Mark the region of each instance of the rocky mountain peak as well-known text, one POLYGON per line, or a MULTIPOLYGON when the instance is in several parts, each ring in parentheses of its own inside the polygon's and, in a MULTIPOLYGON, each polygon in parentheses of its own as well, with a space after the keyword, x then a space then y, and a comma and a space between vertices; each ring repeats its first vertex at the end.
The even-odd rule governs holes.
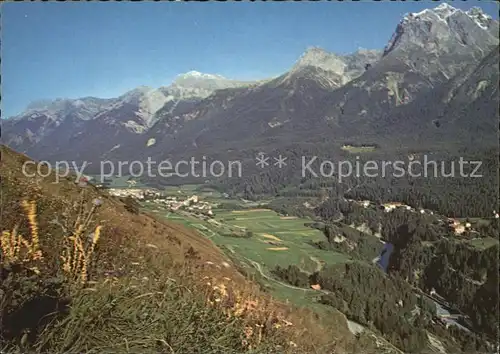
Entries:
POLYGON ((179 80, 191 78, 198 79, 220 79, 225 80, 226 78, 220 75, 203 73, 193 70, 183 74, 179 74, 176 79, 181 79, 179 80))
POLYGON ((438 6, 432 9, 425 9, 419 12, 413 13, 408 13, 403 17, 402 22, 405 23, 411 22, 416 20, 429 19, 437 19, 446 21, 447 18, 452 15, 458 11, 463 12, 463 11, 456 8, 452 6, 447 3, 443 3, 438 6))
POLYGON ((52 100, 47 99, 43 100, 40 100, 34 101, 28 104, 28 105, 26 108, 27 111, 32 110, 42 110, 47 109, 51 106, 57 101, 61 101, 63 99, 56 100, 52 100))
POLYGON ((457 9, 445 2, 444 2, 432 10, 431 10, 441 18, 444 19, 455 12, 457 9))
POLYGON ((494 21, 489 15, 485 14, 484 13, 481 8, 477 7, 474 7, 470 9, 470 10, 465 13, 474 20, 478 25, 484 29, 489 29, 493 23, 494 21))
POLYGON ((322 69, 322 70, 335 73, 339 75, 343 75, 346 65, 344 61, 338 56, 332 53, 330 53, 321 48, 317 47, 310 47, 305 51, 297 61, 292 69, 292 73, 298 71, 306 67, 314 67, 322 69))
POLYGON ((207 88, 217 86, 224 86, 224 82, 233 81, 220 75, 203 73, 196 71, 189 71, 189 72, 182 74, 177 75, 172 84, 179 87, 192 88, 207 88))
POLYGON ((285 77, 284 81, 299 77, 307 77, 323 83, 325 87, 336 88, 358 77, 370 66, 377 62, 381 56, 381 51, 361 48, 352 53, 343 55, 332 53, 318 47, 309 47, 299 58, 295 64, 285 77))
POLYGON ((429 53, 446 52, 465 50, 471 51, 478 50, 482 51, 489 50, 490 46, 498 44, 498 37, 493 28, 496 22, 478 8, 473 8, 466 12, 453 7, 445 2, 432 9, 425 9, 419 12, 406 14, 397 26, 395 31, 384 50, 384 56, 399 49, 405 51, 420 47, 429 53))
POLYGON ((139 100, 145 95, 146 95, 153 90, 153 88, 148 86, 139 86, 127 92, 119 97, 120 100, 125 101, 130 101, 128 102, 139 100))
POLYGON ((58 98, 54 100, 41 100, 33 102, 28 105, 26 109, 28 111, 47 111, 54 112, 66 109, 69 105, 70 107, 73 100, 61 98, 58 98))
POLYGON ((242 86, 250 82, 246 82, 228 79, 221 75, 213 74, 207 74, 196 71, 193 70, 183 74, 177 75, 175 79, 169 87, 168 85, 165 89, 169 91, 183 91, 190 92, 196 96, 204 97, 212 93, 213 91, 233 87, 242 86))
POLYGON ((60 122, 64 120, 67 116, 71 115, 76 119, 80 119, 85 120, 90 119, 100 110, 112 103, 113 99, 101 99, 93 97, 85 97, 77 99, 59 98, 51 100, 48 99, 31 102, 21 114, 10 118, 10 119, 17 120, 22 119, 27 117, 32 120, 41 118, 46 119, 49 121, 60 122))

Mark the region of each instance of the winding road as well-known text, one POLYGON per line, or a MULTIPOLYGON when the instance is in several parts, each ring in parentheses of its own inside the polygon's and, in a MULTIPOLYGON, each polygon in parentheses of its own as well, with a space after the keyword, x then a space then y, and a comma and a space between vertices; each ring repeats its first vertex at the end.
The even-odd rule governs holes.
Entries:
POLYGON ((306 292, 314 292, 318 293, 319 292, 325 294, 330 294, 332 293, 326 290, 318 290, 306 288, 297 287, 280 281, 271 277, 264 273, 262 269, 261 264, 257 262, 245 257, 246 260, 251 263, 253 267, 255 267, 264 278, 272 282, 274 282, 280 285, 291 289, 300 290, 306 292))
MULTIPOLYGON (((268 280, 289 288, 303 291, 318 292, 325 294, 331 294, 331 292, 324 290, 318 290, 302 288, 296 287, 279 281, 265 274, 262 269, 261 265, 257 262, 252 260, 245 257, 245 259, 253 265, 259 272, 262 276, 268 280)), ((392 344, 382 337, 374 337, 379 339, 383 343, 400 354, 403 354, 403 352, 392 344)), ((354 323, 358 326, 363 328, 365 331, 367 328, 355 322, 351 321, 346 318, 347 324, 351 332, 352 328, 351 328, 354 323)), ((373 331, 369 330, 372 334, 374 336, 373 331)))
POLYGON ((315 272, 319 272, 321 271, 323 267, 323 263, 317 258, 313 256, 308 257, 317 264, 315 271, 315 272))

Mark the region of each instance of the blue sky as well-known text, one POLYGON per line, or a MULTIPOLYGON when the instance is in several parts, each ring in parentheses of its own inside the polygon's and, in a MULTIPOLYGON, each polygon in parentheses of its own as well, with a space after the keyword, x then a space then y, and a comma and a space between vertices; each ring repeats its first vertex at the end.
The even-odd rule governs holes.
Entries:
MULTIPOLYGON (((192 70, 217 74, 236 79, 259 79, 280 74, 288 69, 308 46, 318 46, 337 53, 349 53, 359 48, 383 48, 403 15, 439 5, 429 1, 413 2, 365 2, 212 3, 156 2, 129 3, 98 2, 82 3, 69 2, 21 3, 3 3, 2 9, 2 118, 19 113, 32 101, 49 98, 72 98, 88 96, 114 97, 140 85, 159 86, 168 85, 176 75, 192 70)), ((451 5, 464 9, 479 6, 494 18, 498 18, 498 5, 492 2, 478 1, 455 1, 451 5)))

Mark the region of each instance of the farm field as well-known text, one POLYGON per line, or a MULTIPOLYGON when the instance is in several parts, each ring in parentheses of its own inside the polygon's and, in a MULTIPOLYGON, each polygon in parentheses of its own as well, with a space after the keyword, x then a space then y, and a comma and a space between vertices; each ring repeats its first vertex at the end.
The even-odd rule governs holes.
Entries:
POLYGON ((172 186, 168 186, 164 188, 164 192, 169 195, 175 196, 184 195, 191 195, 198 191, 197 190, 203 185, 191 184, 193 185, 172 186))
POLYGON ((223 225, 248 230, 253 236, 249 238, 225 237, 223 239, 213 238, 216 243, 230 244, 237 253, 261 264, 269 270, 274 268, 278 265, 284 267, 294 264, 300 267, 303 271, 312 272, 321 267, 322 262, 330 264, 347 261, 346 255, 329 251, 320 250, 309 244, 311 242, 324 240, 324 235, 318 230, 309 228, 303 225, 309 220, 299 218, 291 219, 282 217, 273 211, 264 209, 251 209, 247 210, 215 210, 215 220, 223 225))
POLYGON ((310 242, 325 240, 321 231, 304 226, 308 219, 283 217, 271 210, 259 208, 242 210, 214 209, 215 218, 211 220, 203 220, 183 212, 172 213, 155 206, 155 213, 170 220, 198 230, 203 235, 212 241, 227 254, 229 258, 249 275, 257 280, 277 298, 291 301, 297 305, 313 304, 310 299, 319 295, 318 291, 311 289, 302 289, 291 286, 274 279, 271 272, 276 266, 287 267, 294 264, 305 272, 312 273, 321 269, 326 264, 331 264, 349 262, 350 258, 345 254, 322 250, 313 247, 310 242))
MULTIPOLYGON (((108 188, 130 188, 130 184, 126 182, 130 180, 135 180, 135 179, 129 176, 125 176, 117 177, 119 176, 115 176, 105 179, 109 182, 108 188)), ((91 178, 90 182, 94 184, 100 184, 101 182, 101 176, 99 175, 88 175, 88 177, 92 177, 91 178)), ((134 186, 132 187, 135 188, 147 188, 147 186, 138 181, 136 181, 134 186)))
POLYGON ((224 204, 228 206, 232 205, 236 208, 250 208, 255 207, 266 204, 266 201, 253 202, 248 200, 231 198, 226 197, 220 192, 215 189, 202 184, 190 184, 192 185, 170 186, 165 187, 163 191, 168 195, 173 196, 189 196, 196 195, 203 199, 212 203, 219 203, 224 204))

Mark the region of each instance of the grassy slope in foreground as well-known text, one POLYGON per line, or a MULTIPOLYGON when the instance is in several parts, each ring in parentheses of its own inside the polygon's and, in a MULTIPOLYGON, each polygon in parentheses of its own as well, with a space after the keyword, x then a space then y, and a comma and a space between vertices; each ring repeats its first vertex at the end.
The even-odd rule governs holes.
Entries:
MULTIPOLYGON (((297 287, 277 279, 271 272, 277 266, 286 267, 290 265, 295 265, 308 274, 319 270, 326 264, 330 265, 354 261, 346 255, 332 251, 321 250, 312 246, 309 242, 322 240, 326 237, 320 231, 304 226, 309 219, 290 217, 284 217, 271 210, 261 208, 232 210, 228 209, 214 209, 214 220, 205 220, 183 211, 170 212, 160 204, 145 201, 144 207, 160 216, 165 217, 172 221, 195 229, 223 249, 234 262, 245 274, 264 286, 274 297, 293 304, 310 308, 324 318, 328 318, 333 325, 344 326, 347 318, 331 307, 317 302, 317 297, 323 294, 323 291, 297 287), (252 232, 250 237, 243 237, 241 230, 252 232)), ((364 331, 362 341, 378 341, 379 346, 376 352, 399 351, 369 331, 364 331)), ((208 196, 204 201, 214 201, 208 196)))
POLYGON ((0 266, 2 307, 2 351, 59 352, 141 352, 204 353, 259 352, 336 353, 353 351, 353 339, 347 329, 322 323, 309 311, 290 308, 272 299, 243 277, 210 241, 179 225, 161 221, 149 215, 128 213, 123 203, 98 191, 91 186, 83 188, 75 186, 70 178, 54 184, 54 175, 44 178, 28 178, 22 175, 21 166, 28 158, 2 146, 2 214, 2 233, 22 235, 33 246, 34 224, 39 240, 40 258, 33 257, 22 244, 19 259, 8 259, 6 252, 13 243, 2 238, 2 249, 0 266), (71 240, 94 238, 97 225, 101 227, 100 237, 88 262, 87 275, 82 284, 81 269, 76 274, 65 272, 60 256, 77 245, 71 240), (22 200, 34 201, 35 213, 26 215, 22 206, 22 200), (88 215, 96 198, 103 204, 95 210, 87 222, 77 217, 88 215), (75 237, 75 225, 85 225, 79 237, 75 237))

